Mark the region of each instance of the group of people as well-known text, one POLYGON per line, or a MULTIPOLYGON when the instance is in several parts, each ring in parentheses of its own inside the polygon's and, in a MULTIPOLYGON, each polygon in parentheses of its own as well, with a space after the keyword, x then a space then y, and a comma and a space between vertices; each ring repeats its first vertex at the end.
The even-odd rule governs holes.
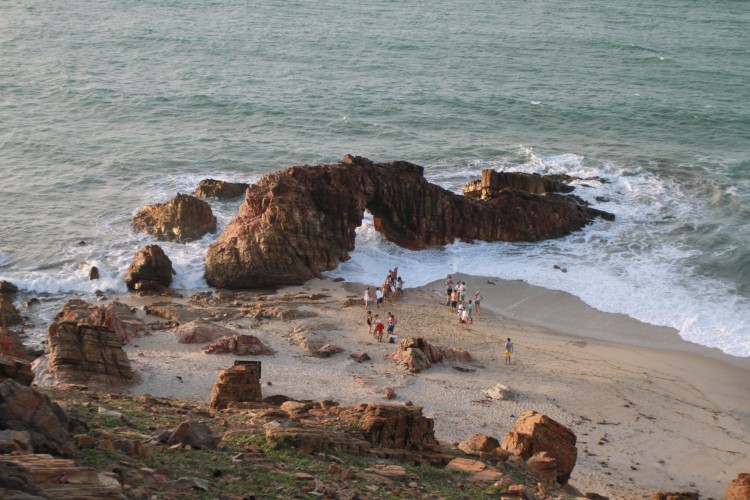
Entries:
POLYGON ((466 328, 466 325, 473 323, 473 317, 475 310, 477 315, 481 315, 481 303, 482 297, 480 291, 476 290, 474 294, 474 299, 469 299, 466 305, 466 298, 468 287, 464 281, 458 281, 455 285, 450 274, 446 281, 446 306, 450 307, 451 311, 457 313, 461 328, 466 328))
MULTIPOLYGON (((379 310, 384 306, 384 302, 395 302, 398 298, 403 296, 403 287, 404 281, 398 274, 398 267, 394 267, 394 269, 388 271, 388 273, 383 284, 375 290, 375 296, 377 309, 379 310)), ((365 309, 369 309, 369 305, 371 301, 370 288, 368 286, 363 295, 363 300, 365 305, 365 309)))
MULTIPOLYGON (((459 323, 461 328, 466 328, 466 324, 472 324, 474 313, 481 315, 481 304, 482 298, 480 290, 476 290, 472 299, 466 301, 468 287, 464 281, 453 282, 452 278, 449 274, 446 281, 446 305, 453 312, 458 314, 459 323)), ((369 307, 372 300, 369 287, 367 287, 363 295, 364 306, 367 311, 366 321, 368 335, 372 335, 379 342, 383 342, 385 334, 387 342, 396 343, 395 327, 397 323, 395 315, 389 310, 385 324, 378 314, 373 315, 369 307)), ((394 267, 388 274, 382 286, 375 289, 375 297, 377 309, 381 309, 386 301, 394 302, 403 295, 403 286, 404 282, 398 274, 398 267, 394 267)), ((511 356, 513 352, 513 345, 509 337, 503 346, 503 355, 506 365, 511 363, 511 356)))
POLYGON ((368 310, 366 319, 367 323, 368 334, 372 334, 378 342, 383 342, 384 330, 387 332, 387 341, 394 344, 397 339, 395 332, 395 328, 397 321, 395 316, 390 312, 387 313, 387 328, 383 323, 378 314, 372 315, 372 311, 368 310))

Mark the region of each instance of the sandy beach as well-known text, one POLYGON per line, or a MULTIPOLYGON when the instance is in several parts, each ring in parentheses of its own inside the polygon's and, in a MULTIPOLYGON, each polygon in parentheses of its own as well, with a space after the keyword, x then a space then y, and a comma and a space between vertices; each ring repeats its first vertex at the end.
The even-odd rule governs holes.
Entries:
MULTIPOLYGON (((404 298, 381 309, 381 317, 391 310, 398 318, 397 337, 420 337, 439 346, 464 348, 475 358, 471 363, 438 364, 415 375, 399 369, 389 357, 396 345, 376 342, 367 332, 363 305, 343 307, 347 299, 359 299, 366 284, 313 280, 302 286, 285 288, 277 293, 288 297, 317 296, 297 308, 316 315, 295 320, 226 320, 221 325, 258 337, 278 352, 273 356, 244 358, 261 360, 263 396, 282 394, 297 399, 333 399, 344 405, 387 401, 382 393, 389 387, 396 391, 395 403, 412 402, 435 420, 436 436, 447 445, 481 432, 501 440, 523 410, 534 409, 570 427, 577 434, 579 457, 569 483, 583 492, 594 492, 616 498, 642 498, 657 490, 698 490, 703 498, 722 498, 728 482, 750 467, 750 358, 737 358, 684 341, 671 329, 643 324, 628 317, 596 311, 570 295, 524 284, 470 275, 453 275, 454 280, 467 281, 470 292, 480 288, 483 297, 481 315, 474 314, 474 323, 462 330, 455 315, 445 305, 443 281, 407 290, 404 298), (312 357, 288 339, 295 328, 312 331, 345 351, 326 359, 312 357), (501 382, 516 394, 511 400, 493 401, 482 394, 501 382), (515 350, 510 366, 503 365, 501 346, 507 336, 513 339, 515 350), (373 360, 357 364, 348 354, 365 351, 373 360)), ((132 340, 125 348, 140 381, 125 392, 207 402, 219 371, 232 365, 235 356, 202 353, 202 345, 178 344, 173 331, 165 330, 132 340)), ((162 299, 125 296, 117 299, 138 307, 162 299)), ((146 321, 159 320, 139 312, 146 321)))

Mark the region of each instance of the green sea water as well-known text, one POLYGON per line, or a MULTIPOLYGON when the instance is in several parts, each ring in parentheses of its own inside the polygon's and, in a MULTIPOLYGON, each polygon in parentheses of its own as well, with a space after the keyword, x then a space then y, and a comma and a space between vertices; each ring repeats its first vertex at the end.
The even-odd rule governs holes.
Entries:
MULTIPOLYGON (((619 216, 615 226, 599 226, 562 241, 536 247, 491 245, 466 259, 463 246, 438 254, 412 262, 424 279, 439 277, 446 265, 469 267, 476 263, 489 272, 572 292, 595 306, 677 328, 684 337, 739 355, 750 356, 750 227, 750 2, 729 0, 644 2, 535 0, 344 1, 72 1, 59 2, 5 0, 0 5, 0 277, 19 283, 27 293, 87 293, 91 286, 81 272, 87 262, 100 265, 108 288, 122 290, 121 275, 135 249, 149 239, 129 231, 130 215, 145 204, 165 201, 206 176, 248 180, 289 165, 337 161, 347 152, 385 161, 403 159, 424 165, 429 179, 454 190, 487 167, 605 177, 608 182, 581 194, 619 216), (545 273, 553 262, 586 269, 588 274, 549 277, 545 273), (592 280, 608 284, 602 290, 592 280)), ((411 259, 363 230, 361 250, 341 272, 353 280, 383 253, 411 259)), ((186 286, 201 286, 203 247, 174 249, 186 286)), ((229 221, 237 206, 218 206, 219 217, 229 221)))

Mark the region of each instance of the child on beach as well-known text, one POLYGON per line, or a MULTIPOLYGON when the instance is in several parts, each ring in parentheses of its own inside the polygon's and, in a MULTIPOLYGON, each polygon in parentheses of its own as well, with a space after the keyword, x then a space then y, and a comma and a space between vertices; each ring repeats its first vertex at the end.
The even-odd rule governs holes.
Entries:
POLYGON ((508 365, 511 363, 511 355, 513 352, 513 345, 510 338, 507 338, 507 341, 504 346, 504 354, 505 364, 508 365))
POLYGON ((393 343, 395 338, 394 332, 395 326, 397 321, 394 315, 390 312, 388 312, 388 317, 387 321, 388 325, 387 327, 388 339, 389 342, 393 343))
POLYGON ((378 342, 382 342, 382 339, 384 330, 384 326, 382 322, 378 317, 376 314, 375 321, 375 327, 374 336, 377 340, 378 342))

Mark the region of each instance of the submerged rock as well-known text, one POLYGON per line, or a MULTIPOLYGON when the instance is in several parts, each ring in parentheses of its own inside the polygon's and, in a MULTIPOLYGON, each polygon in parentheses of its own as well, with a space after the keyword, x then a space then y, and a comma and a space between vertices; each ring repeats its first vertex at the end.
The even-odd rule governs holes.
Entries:
POLYGON ((158 245, 148 245, 136 253, 133 260, 126 273, 125 280, 128 290, 145 291, 159 291, 170 286, 175 273, 170 259, 158 245))

